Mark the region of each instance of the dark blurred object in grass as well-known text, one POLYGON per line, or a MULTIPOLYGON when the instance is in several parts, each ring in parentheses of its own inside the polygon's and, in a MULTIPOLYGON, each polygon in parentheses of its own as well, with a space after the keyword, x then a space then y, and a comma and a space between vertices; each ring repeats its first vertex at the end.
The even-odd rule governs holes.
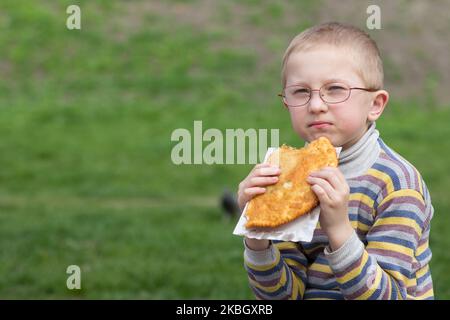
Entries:
POLYGON ((223 193, 222 194, 220 201, 221 207, 225 216, 230 217, 236 217, 240 212, 237 202, 236 196, 228 189, 225 189, 223 193))

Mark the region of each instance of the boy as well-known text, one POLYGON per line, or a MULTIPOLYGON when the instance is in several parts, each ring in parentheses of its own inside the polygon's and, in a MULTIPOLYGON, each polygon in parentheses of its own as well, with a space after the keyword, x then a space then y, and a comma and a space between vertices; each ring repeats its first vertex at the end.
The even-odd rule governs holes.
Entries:
MULTIPOLYGON (((306 30, 293 39, 284 55, 282 74, 283 87, 282 100, 289 111, 294 131, 307 142, 325 135, 335 147, 342 147, 338 168, 325 168, 311 174, 308 180, 319 200, 321 213, 312 241, 297 243, 244 238, 244 262, 251 288, 258 299, 434 299, 433 288, 429 264, 431 253, 428 242, 433 208, 428 190, 418 171, 408 162, 386 145, 375 128, 375 121, 381 116, 390 95, 383 89, 383 67, 376 43, 364 32, 354 27, 337 23, 325 23, 306 30)), ((277 183, 280 168, 259 163, 239 185, 238 200, 241 210, 252 197, 265 192, 265 186, 277 183)))

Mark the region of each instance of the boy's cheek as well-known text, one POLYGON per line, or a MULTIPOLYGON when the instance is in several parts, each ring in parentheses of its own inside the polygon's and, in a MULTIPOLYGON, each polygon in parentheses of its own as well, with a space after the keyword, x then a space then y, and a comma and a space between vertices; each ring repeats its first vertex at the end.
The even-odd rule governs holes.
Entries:
MULTIPOLYGON (((290 109, 291 124, 294 131, 303 139, 307 140, 305 126, 306 128, 306 124, 304 122, 304 115, 301 115, 300 112, 292 111, 290 109)), ((290 108, 294 110, 296 109, 292 108, 290 108)))
POLYGON ((354 111, 357 107, 349 105, 347 109, 342 111, 337 122, 339 126, 340 130, 352 132, 356 131, 362 127, 360 126, 364 126, 366 122, 367 116, 366 112, 360 110, 354 111))

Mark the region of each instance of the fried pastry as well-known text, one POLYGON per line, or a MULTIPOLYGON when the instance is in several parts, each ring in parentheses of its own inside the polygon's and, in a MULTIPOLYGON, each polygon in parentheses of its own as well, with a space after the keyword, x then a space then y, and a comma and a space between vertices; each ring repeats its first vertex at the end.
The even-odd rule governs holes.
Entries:
POLYGON ((289 222, 309 212, 318 205, 318 200, 310 185, 306 180, 310 172, 315 171, 327 166, 337 167, 338 161, 335 149, 329 140, 323 136, 309 143, 305 148, 297 149, 284 144, 270 155, 268 162, 273 165, 279 165, 282 170, 277 183, 266 187, 266 192, 253 198, 248 204, 246 212, 247 219, 246 228, 263 227, 276 227, 289 222))

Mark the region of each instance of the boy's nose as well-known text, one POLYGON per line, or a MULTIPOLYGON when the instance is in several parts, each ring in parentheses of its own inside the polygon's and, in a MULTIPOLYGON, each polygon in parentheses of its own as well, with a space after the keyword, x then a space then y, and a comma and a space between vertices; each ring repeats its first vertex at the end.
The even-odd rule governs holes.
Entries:
POLYGON ((311 94, 311 98, 309 102, 309 111, 315 113, 327 111, 328 107, 325 103, 320 97, 320 93, 317 91, 312 91, 311 94))

